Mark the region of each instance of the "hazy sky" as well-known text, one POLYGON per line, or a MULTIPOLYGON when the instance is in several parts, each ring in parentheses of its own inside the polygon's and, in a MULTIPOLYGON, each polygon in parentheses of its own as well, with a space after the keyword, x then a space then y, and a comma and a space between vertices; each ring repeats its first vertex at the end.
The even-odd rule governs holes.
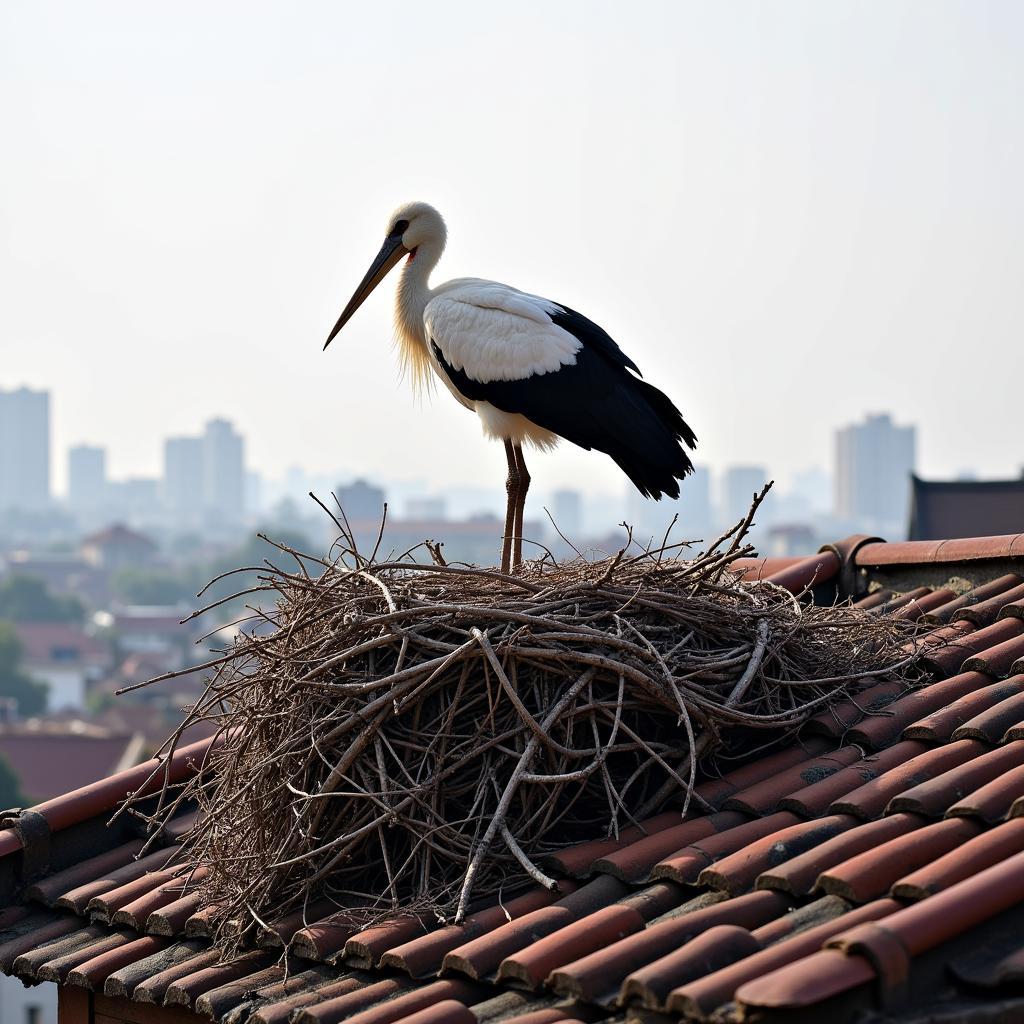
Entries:
MULTIPOLYGON (((429 477, 440 485, 504 481, 504 456, 445 392, 419 407, 398 377, 390 341, 393 280, 384 284, 325 355, 321 343, 379 245, 390 209, 410 197, 434 202, 447 217, 451 240, 439 276, 490 276, 567 303, 596 319, 682 408, 701 439, 701 462, 763 462, 780 477, 831 458, 833 428, 879 409, 919 425, 919 467, 930 476, 972 467, 987 475, 1015 474, 1024 460, 1016 418, 1024 388, 1024 116, 1024 3, 969 1, 647 2, 184 3, 4 2, 0 7, 0 384, 51 388, 58 481, 68 443, 107 444, 114 475, 157 472, 163 435, 196 432, 212 414, 228 415, 248 437, 251 465, 272 476, 296 461, 314 469, 429 477)), ((530 464, 539 491, 561 484, 619 492, 623 480, 609 459, 567 446, 530 464)))

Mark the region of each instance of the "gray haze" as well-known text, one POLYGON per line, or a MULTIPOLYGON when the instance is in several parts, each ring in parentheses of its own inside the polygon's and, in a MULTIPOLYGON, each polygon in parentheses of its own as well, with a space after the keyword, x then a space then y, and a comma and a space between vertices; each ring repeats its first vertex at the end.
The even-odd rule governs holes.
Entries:
MULTIPOLYGON (((648 376, 677 400, 700 437, 703 463, 762 462, 781 477, 830 458, 832 429, 878 408, 919 426, 919 468, 926 474, 1016 474, 1023 455, 1011 416, 1021 394, 1024 5, 966 0, 741 3, 619 2, 417 3, 4 3, 0 8, 0 384, 52 388, 56 465, 70 442, 109 445, 113 475, 157 471, 162 436, 194 432, 213 414, 229 416, 248 437, 251 465, 273 475, 295 461, 314 469, 428 477, 439 486, 504 480, 504 455, 445 393, 418 407, 398 379, 390 339, 391 281, 383 286, 325 355, 320 345, 380 242, 389 210, 405 198, 426 198, 446 214, 451 237, 441 276, 487 275, 570 304, 605 325, 648 376)), ((556 455, 533 458, 538 488, 622 489, 622 478, 608 459, 565 446, 556 455)))

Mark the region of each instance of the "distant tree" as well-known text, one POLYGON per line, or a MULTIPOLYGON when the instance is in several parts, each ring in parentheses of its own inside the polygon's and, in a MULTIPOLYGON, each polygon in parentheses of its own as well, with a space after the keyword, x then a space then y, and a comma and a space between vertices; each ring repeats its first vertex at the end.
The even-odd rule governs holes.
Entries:
POLYGON ((11 622, 0 621, 0 697, 12 698, 17 701, 19 714, 26 717, 40 713, 45 710, 48 688, 47 684, 35 680, 21 669, 22 646, 11 622))
POLYGON ((85 616, 85 607, 79 599, 71 595, 54 595, 41 580, 28 576, 14 574, 0 582, 0 618, 18 622, 48 622, 81 623, 85 616))
MULTIPOLYGON (((211 603, 260 584, 259 571, 265 560, 293 572, 297 568, 293 558, 254 534, 245 544, 220 557, 208 567, 206 579, 212 579, 224 573, 232 573, 214 584, 203 595, 202 602, 211 603), (257 571, 236 572, 232 570, 244 568, 257 571)), ((300 531, 273 529, 267 532, 274 540, 298 551, 310 551, 309 540, 300 531)), ((262 596, 258 594, 228 602, 218 608, 222 621, 227 621, 239 612, 244 604, 272 604, 276 595, 270 594, 262 601, 256 599, 262 596)), ((317 564, 310 562, 305 568, 314 576, 317 572, 317 564)))
POLYGON ((163 570, 150 570, 133 567, 127 567, 120 570, 114 575, 111 585, 114 596, 127 603, 149 605, 172 605, 184 601, 192 601, 196 590, 179 574, 163 570))
POLYGON ((29 802, 21 791, 19 779, 5 758, 0 755, 0 810, 18 807, 23 807, 29 802))

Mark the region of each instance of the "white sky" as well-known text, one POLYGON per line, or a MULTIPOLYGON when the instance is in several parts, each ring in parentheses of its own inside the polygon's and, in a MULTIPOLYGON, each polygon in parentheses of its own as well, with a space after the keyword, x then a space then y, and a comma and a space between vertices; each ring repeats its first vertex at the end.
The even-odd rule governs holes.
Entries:
MULTIPOLYGON (((504 455, 446 393, 419 407, 397 378, 390 328, 393 281, 384 284, 325 355, 321 343, 379 245, 390 209, 407 198, 427 199, 447 216, 451 240, 438 274, 493 277, 567 303, 597 320, 680 406, 700 437, 702 463, 762 462, 783 479, 810 463, 830 463, 833 428, 878 409, 919 425, 919 465, 926 474, 1015 474, 1024 459, 1016 419, 1022 393, 1024 288, 1024 3, 975 1, 573 2, 171 3, 2 2, 0 20, 0 384, 52 388, 58 480, 70 442, 107 444, 114 475, 157 472, 163 435, 195 431, 214 413, 231 417, 248 438, 251 465, 272 476, 291 465, 429 479, 439 486, 504 481, 504 455)), ((609 459, 567 446, 530 464, 538 489, 622 490, 622 478, 609 459)))

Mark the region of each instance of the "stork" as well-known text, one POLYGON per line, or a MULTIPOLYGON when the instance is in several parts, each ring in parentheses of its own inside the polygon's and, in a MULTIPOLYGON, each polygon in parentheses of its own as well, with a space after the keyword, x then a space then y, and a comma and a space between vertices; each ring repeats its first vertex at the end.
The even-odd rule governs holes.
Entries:
POLYGON ((693 450, 697 438, 667 395, 641 379, 638 367, 602 328, 565 305, 490 280, 457 278, 432 288, 428 281, 444 250, 448 231, 439 212, 423 201, 401 205, 391 216, 383 245, 328 336, 324 350, 389 271, 407 256, 396 291, 395 318, 400 358, 415 384, 428 385, 435 374, 459 402, 478 416, 486 436, 503 441, 508 465, 506 514, 502 550, 503 573, 521 565, 523 516, 530 479, 524 456, 524 444, 549 451, 562 437, 585 449, 608 454, 645 497, 679 496, 679 482, 694 468, 681 442, 693 450))

